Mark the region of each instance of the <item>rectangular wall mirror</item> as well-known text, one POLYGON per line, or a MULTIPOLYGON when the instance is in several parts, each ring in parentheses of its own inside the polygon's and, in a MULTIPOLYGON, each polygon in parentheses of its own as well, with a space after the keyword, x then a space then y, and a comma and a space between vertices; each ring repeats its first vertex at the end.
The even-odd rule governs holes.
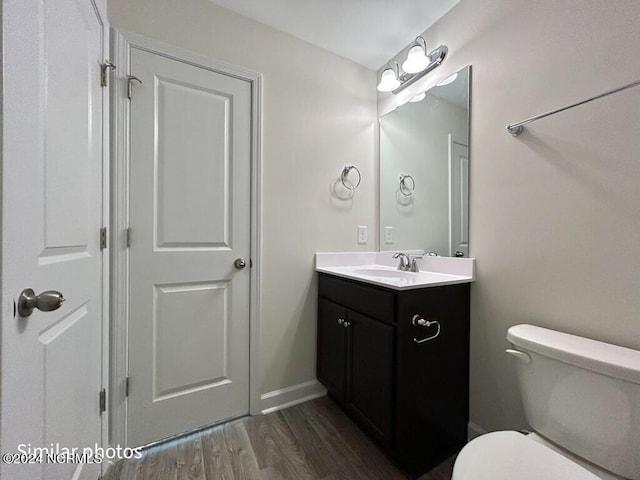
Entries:
POLYGON ((430 89, 381 117, 379 121, 380 135, 380 186, 379 199, 380 251, 423 250, 445 256, 469 256, 468 226, 469 222, 469 119, 471 67, 467 66, 430 89))

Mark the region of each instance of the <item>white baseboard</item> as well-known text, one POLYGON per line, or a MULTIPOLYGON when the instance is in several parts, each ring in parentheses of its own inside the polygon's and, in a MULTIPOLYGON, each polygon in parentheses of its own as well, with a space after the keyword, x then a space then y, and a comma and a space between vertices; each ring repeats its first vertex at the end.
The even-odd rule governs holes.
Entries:
POLYGON ((261 413, 266 414, 320 397, 326 394, 326 389, 316 380, 305 382, 282 389, 275 390, 261 395, 261 413))
POLYGON ((477 437, 486 433, 488 431, 484 429, 476 424, 472 422, 468 422, 468 439, 469 441, 477 437))

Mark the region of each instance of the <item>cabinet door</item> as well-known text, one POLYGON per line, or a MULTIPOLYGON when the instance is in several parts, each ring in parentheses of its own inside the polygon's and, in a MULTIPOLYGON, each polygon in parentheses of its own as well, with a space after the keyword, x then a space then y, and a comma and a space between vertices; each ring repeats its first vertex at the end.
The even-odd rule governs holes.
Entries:
POLYGON ((347 329, 349 333, 350 355, 347 401, 348 409, 364 428, 373 436, 385 446, 389 446, 391 441, 394 351, 394 327, 349 310, 348 315, 349 325, 347 329))
POLYGON ((347 313, 345 308, 332 302, 319 298, 318 303, 317 361, 317 378, 327 389, 330 394, 339 401, 344 401, 345 394, 347 349, 345 321, 347 313))
POLYGON ((468 364, 469 330, 469 286, 465 284, 430 288, 420 291, 406 291, 398 296, 398 355, 397 359, 396 448, 395 456, 408 472, 422 471, 444 460, 463 446, 466 440, 468 417, 468 390, 469 368, 468 364), (412 321, 414 315, 418 315, 428 321, 439 322, 428 327, 415 326, 412 321))

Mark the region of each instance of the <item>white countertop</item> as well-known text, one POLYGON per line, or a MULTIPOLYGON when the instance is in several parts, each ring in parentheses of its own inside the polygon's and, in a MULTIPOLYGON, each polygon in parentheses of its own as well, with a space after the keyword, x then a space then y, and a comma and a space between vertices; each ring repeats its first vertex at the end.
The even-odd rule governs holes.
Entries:
MULTIPOLYGON (((473 282, 475 278, 475 259, 433 256, 426 256, 417 261, 420 272, 409 272, 397 270, 398 260, 392 258, 393 252, 346 252, 344 253, 316 253, 316 271, 398 290, 404 290, 456 284, 473 282)), ((418 251, 407 251, 406 254, 418 254, 423 253, 418 251)))

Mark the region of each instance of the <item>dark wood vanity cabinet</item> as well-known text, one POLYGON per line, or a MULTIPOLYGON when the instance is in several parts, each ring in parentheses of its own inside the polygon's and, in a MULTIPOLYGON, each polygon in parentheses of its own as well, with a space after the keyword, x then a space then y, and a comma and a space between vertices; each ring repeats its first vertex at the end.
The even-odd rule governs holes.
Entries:
POLYGON ((389 387, 393 379, 393 358, 395 334, 393 326, 364 315, 320 297, 319 302, 318 332, 319 344, 317 371, 318 377, 333 397, 347 409, 372 436, 383 445, 391 445, 391 423, 392 391, 389 387))
POLYGON ((468 417, 469 339, 469 284, 463 284, 398 291, 320 273, 319 280, 317 355, 317 376, 328 392, 362 428, 384 448, 409 475, 417 476, 443 461, 462 447, 466 441, 468 417), (427 327, 414 325, 413 319, 415 315, 429 322, 436 322, 427 327), (437 334, 434 338, 418 343, 437 334))

